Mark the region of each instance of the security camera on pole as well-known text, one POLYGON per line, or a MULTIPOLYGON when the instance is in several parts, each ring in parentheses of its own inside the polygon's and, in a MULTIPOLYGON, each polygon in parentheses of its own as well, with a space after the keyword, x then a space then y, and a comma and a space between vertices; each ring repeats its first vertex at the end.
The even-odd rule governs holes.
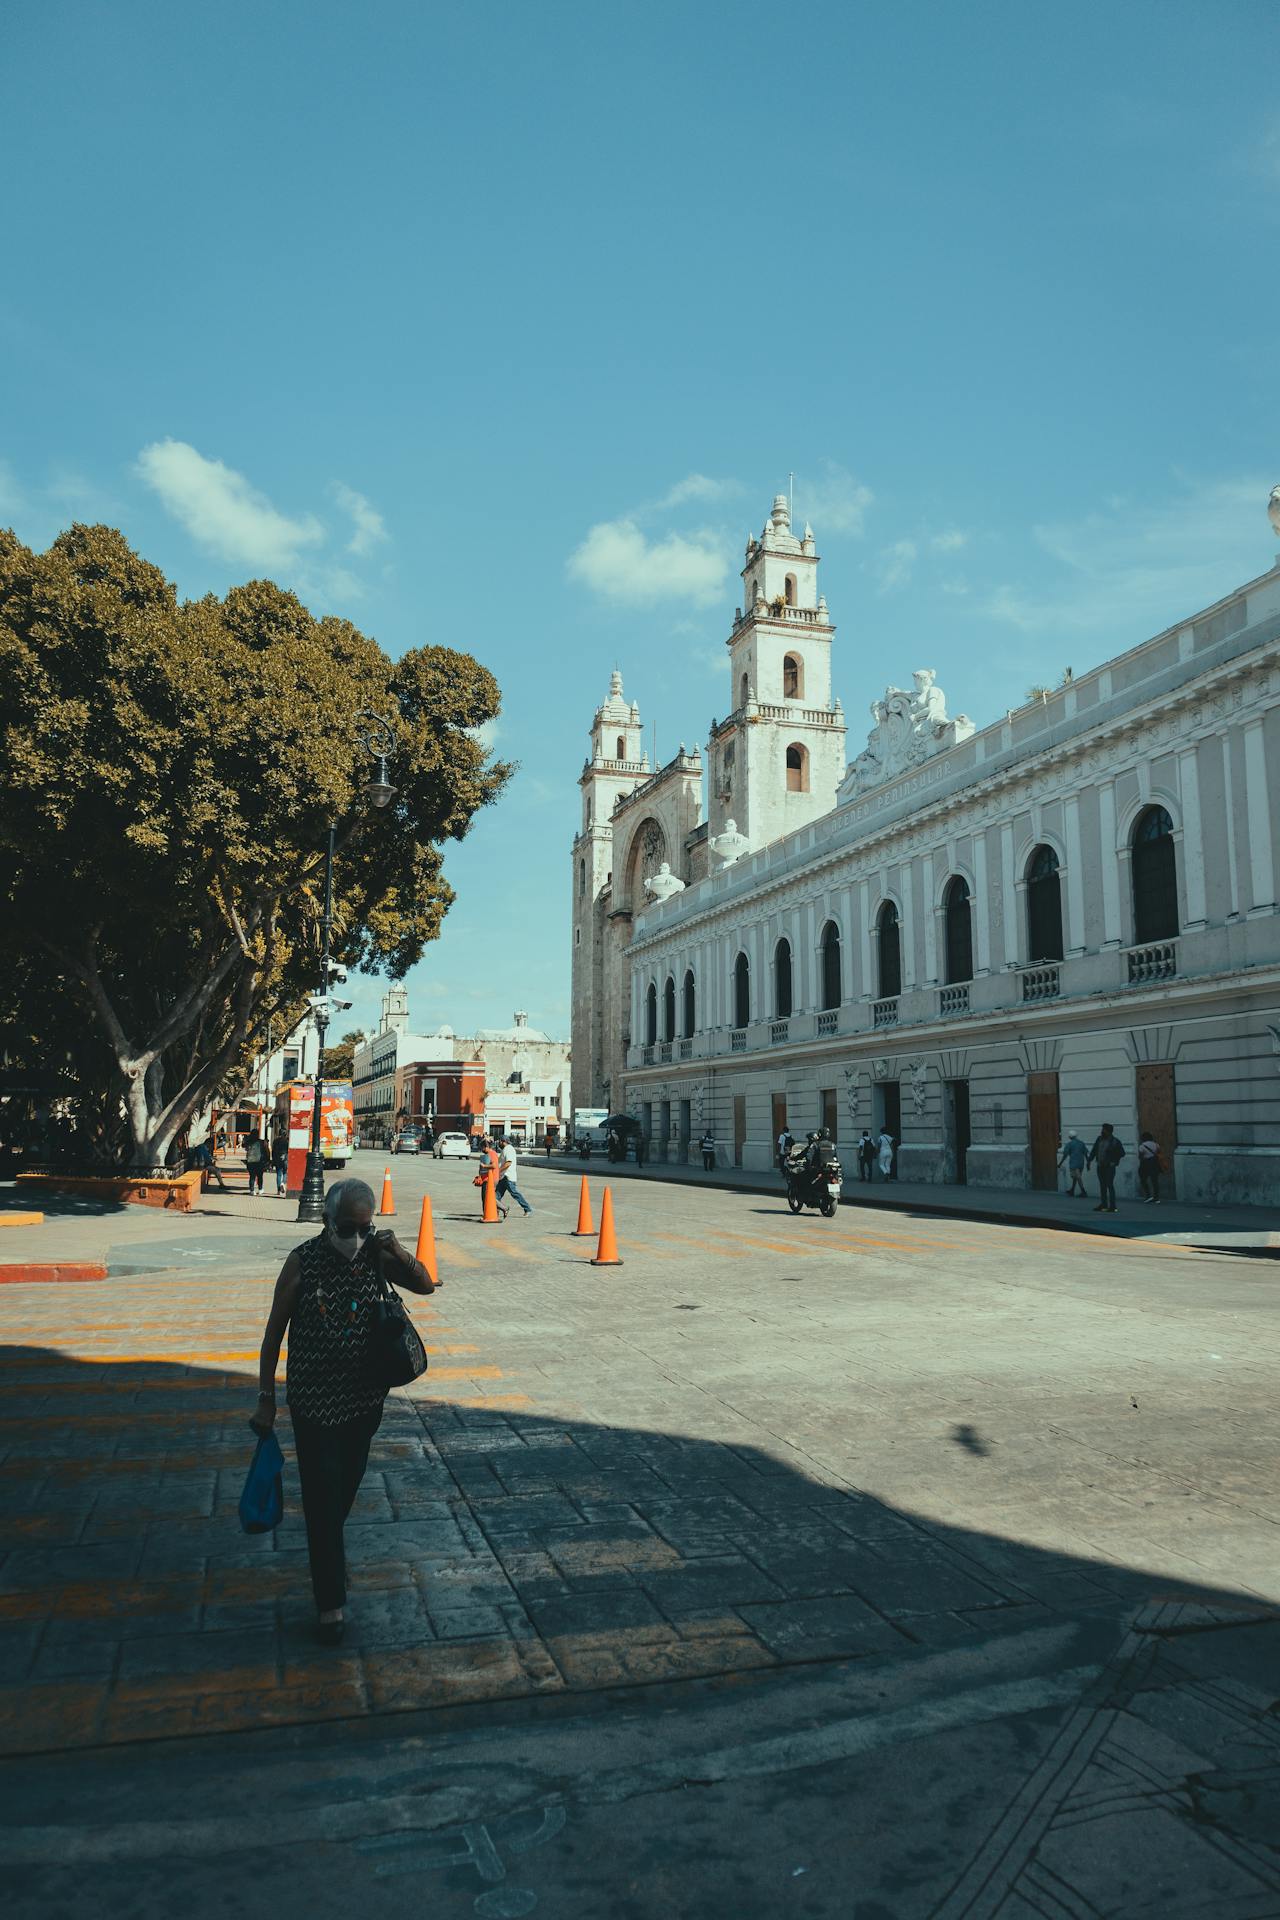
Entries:
MULTIPOLYGON (((324 1161, 322 1145, 323 1058, 328 1024, 335 1013, 351 1009, 352 1001, 335 996, 334 986, 346 983, 347 968, 331 960, 332 900, 336 823, 329 824, 326 853, 320 990, 309 998, 310 1013, 317 1029, 317 1055, 310 1145, 297 1213, 298 1222, 320 1223, 323 1219, 324 1193, 324 1161)), ((394 734, 389 722, 380 716, 363 712, 356 717, 362 724, 355 737, 377 761, 377 770, 365 791, 374 808, 386 808, 395 791, 388 778, 388 763, 394 751, 394 734)))

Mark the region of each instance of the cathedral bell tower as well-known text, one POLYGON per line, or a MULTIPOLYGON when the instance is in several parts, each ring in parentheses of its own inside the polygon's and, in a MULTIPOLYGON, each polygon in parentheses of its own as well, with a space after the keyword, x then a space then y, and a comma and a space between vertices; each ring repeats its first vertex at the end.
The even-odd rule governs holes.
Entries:
POLYGON ((708 754, 710 773, 710 837, 712 846, 731 820, 753 850, 832 810, 845 768, 845 723, 841 704, 831 699, 831 649, 834 632, 824 598, 818 591, 818 555, 810 526, 799 539, 792 533, 787 496, 778 494, 761 536, 748 539, 743 570, 744 596, 729 637, 731 711, 726 719, 713 725, 708 754))
POLYGON ((575 1108, 601 1105, 608 1076, 606 1064, 604 963, 607 913, 613 865, 613 810, 616 803, 648 778, 652 769, 642 746, 640 707, 625 700, 621 673, 614 669, 607 698, 597 707, 590 734, 590 752, 578 780, 583 800, 581 826, 572 847, 572 1101, 575 1108))

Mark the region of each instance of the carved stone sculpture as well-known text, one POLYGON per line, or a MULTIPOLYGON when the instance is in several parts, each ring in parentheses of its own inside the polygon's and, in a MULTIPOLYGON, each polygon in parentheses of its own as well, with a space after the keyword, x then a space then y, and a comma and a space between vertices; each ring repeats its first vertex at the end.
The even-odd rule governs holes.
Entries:
POLYGON ((668 862, 663 861, 657 873, 644 879, 645 891, 658 901, 665 901, 677 893, 684 890, 685 883, 672 873, 668 862))
POLYGON ((849 800, 920 764, 924 760, 971 737, 975 726, 965 714, 948 721, 945 698, 932 669, 915 670, 912 690, 889 686, 882 699, 871 703, 873 725, 865 750, 849 765, 837 799, 849 800))
POLYGON ((708 843, 711 854, 723 866, 728 866, 750 850, 750 840, 738 831, 735 819, 729 818, 725 824, 725 831, 720 835, 711 838, 708 843))
POLYGON ((922 1060, 916 1060, 909 1067, 910 1088, 914 1114, 918 1117, 923 1117, 927 1104, 927 1064, 922 1060))

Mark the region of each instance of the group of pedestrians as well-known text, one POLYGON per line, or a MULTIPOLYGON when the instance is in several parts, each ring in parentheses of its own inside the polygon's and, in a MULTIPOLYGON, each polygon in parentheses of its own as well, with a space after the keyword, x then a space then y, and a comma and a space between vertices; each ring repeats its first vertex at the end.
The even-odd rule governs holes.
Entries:
POLYGON ((882 1180, 896 1179, 896 1141, 886 1128, 882 1128, 877 1138, 873 1137, 869 1130, 863 1129, 856 1147, 856 1155, 860 1178, 868 1183, 877 1175, 882 1180))
POLYGON ((256 1127, 248 1136, 245 1146, 245 1158, 250 1195, 261 1193, 266 1172, 270 1168, 275 1172, 276 1194, 281 1196, 286 1192, 287 1178, 288 1146, 283 1130, 279 1131, 270 1145, 264 1140, 256 1127))
MULTIPOLYGON (((1117 1209, 1115 1186, 1117 1170, 1127 1151, 1111 1123, 1104 1123, 1092 1146, 1087 1149, 1077 1133, 1070 1132, 1057 1164, 1060 1170, 1065 1167, 1069 1177, 1067 1196, 1088 1198, 1083 1176, 1091 1168, 1096 1169, 1100 1198, 1094 1211, 1115 1213, 1117 1209)), ((1138 1174, 1141 1194, 1145 1204, 1160 1204, 1161 1174, 1169 1169, 1158 1141, 1149 1130, 1143 1130, 1138 1144, 1138 1174)))
POLYGON ((524 1215, 530 1215, 533 1210, 515 1182, 518 1169, 518 1151, 512 1142, 504 1138, 500 1149, 491 1136, 485 1133, 481 1140, 482 1165, 473 1182, 480 1191, 481 1207, 483 1212, 484 1190, 491 1173, 495 1179, 494 1193, 500 1217, 506 1219, 508 1208, 503 1202, 511 1198, 518 1204, 524 1215))

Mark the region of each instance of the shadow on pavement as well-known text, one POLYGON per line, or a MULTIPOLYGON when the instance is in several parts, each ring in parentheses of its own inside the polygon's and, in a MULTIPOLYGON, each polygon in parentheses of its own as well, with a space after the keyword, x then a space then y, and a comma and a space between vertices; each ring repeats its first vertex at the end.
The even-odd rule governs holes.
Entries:
MULTIPOLYGON (((1031 1897, 1044 1860, 1075 1885, 1106 1836, 1105 1903, 1078 1910, 1183 1913, 1122 1894, 1173 1841, 1181 1892, 1226 1849, 1253 1914, 1280 1884, 1273 1854, 1250 1833, 1265 1782, 1225 1789, 1246 1765, 1280 1779, 1273 1610, 1259 1596, 923 1520, 867 1495, 813 1480, 755 1447, 396 1393, 390 1398, 348 1532, 351 1628, 340 1650, 316 1647, 287 1416, 284 1525, 261 1539, 242 1535, 235 1510, 253 1442, 246 1425, 256 1386, 249 1371, 151 1359, 89 1363, 32 1345, 0 1350, 0 1490, 7 1550, 0 1566, 3 1749, 12 1756, 0 1836, 35 1912, 67 1899, 79 1913, 150 1912, 106 1841, 66 1867, 46 1827, 166 1819, 206 1824, 145 1843, 164 1856, 163 1894, 197 1912, 225 1911, 238 1894, 261 1910, 285 1863, 295 1880, 287 1911, 329 1911, 339 1883, 373 1916, 398 1912, 396 1872, 430 1871, 439 1913, 526 1913, 530 1906, 480 1902, 507 1875, 495 1837, 528 1806, 568 1806, 572 1830, 597 1834, 594 1857, 539 1847, 556 1914, 774 1913, 794 1858, 808 1860, 805 1913, 901 1919, 1046 1910, 1031 1897), (253 1780, 273 1811, 255 1852, 230 1843, 253 1780), (999 1867, 1011 1904, 967 1904, 966 1886, 999 1867), (367 1765, 333 1759, 338 1734, 382 1743, 367 1765), (200 1735, 252 1736, 217 1773, 200 1735), (273 1730, 288 1737, 289 1772, 259 1745, 273 1730), (298 1785, 306 1757, 323 1755, 319 1784, 298 1785), (359 1803, 345 1838, 335 1803, 359 1803), (690 1806, 690 1781, 715 1792, 690 1806)), ((981 1434, 958 1424, 950 1439, 981 1456, 981 1434)))

